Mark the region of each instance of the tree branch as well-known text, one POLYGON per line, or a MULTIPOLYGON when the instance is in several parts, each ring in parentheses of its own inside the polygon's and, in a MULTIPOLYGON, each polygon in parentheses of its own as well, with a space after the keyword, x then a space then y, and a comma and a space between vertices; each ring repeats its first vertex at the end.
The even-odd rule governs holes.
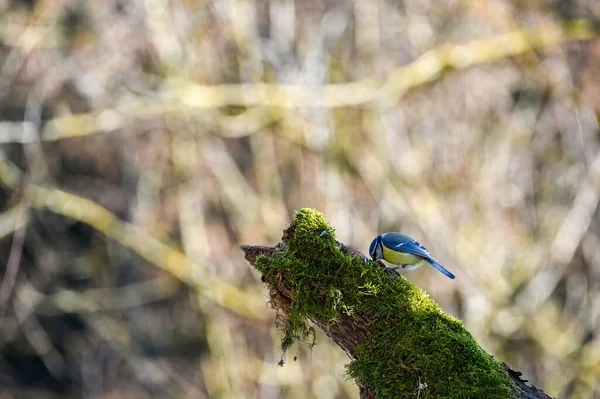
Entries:
POLYGON ((284 334, 282 348, 284 352, 297 341, 310 339, 312 325, 319 328, 346 352, 351 361, 347 368, 348 376, 354 378, 359 388, 361 398, 397 398, 401 397, 438 398, 444 397, 550 399, 543 392, 520 378, 521 374, 498 362, 481 349, 459 321, 444 313, 419 289, 402 277, 390 278, 375 262, 365 262, 365 257, 359 250, 335 241, 332 230, 325 222, 321 214, 313 210, 304 209, 298 211, 290 227, 284 231, 283 242, 273 247, 267 246, 241 245, 247 260, 261 272, 270 292, 270 303, 277 313, 277 321, 284 334))

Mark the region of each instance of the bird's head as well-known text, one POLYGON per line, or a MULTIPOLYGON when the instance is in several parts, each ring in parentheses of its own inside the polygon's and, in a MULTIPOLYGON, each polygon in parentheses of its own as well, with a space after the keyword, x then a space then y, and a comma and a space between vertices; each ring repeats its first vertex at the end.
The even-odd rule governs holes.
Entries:
POLYGON ((371 242, 369 250, 369 253, 371 257, 374 261, 376 261, 383 258, 383 252, 381 240, 381 235, 379 235, 371 242))

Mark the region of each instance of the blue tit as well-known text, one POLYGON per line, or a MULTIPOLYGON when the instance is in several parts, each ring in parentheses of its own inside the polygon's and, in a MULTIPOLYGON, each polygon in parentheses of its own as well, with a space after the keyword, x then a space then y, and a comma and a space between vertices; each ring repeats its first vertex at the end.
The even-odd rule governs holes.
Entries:
POLYGON ((375 238, 370 245, 369 253, 374 261, 381 259, 396 266, 388 268, 396 271, 401 268, 410 270, 415 269, 424 264, 430 264, 449 278, 454 279, 454 275, 437 262, 421 244, 408 236, 394 232, 388 232, 380 235, 375 238))

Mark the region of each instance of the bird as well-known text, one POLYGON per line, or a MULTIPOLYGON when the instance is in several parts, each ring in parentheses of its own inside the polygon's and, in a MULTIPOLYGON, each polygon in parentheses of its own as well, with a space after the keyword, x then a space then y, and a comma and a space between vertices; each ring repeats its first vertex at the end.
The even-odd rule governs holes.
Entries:
POLYGON ((387 268, 397 272, 400 269, 414 270, 424 264, 429 264, 451 279, 456 277, 441 265, 433 258, 425 247, 415 240, 410 237, 400 233, 394 232, 388 232, 379 235, 370 243, 369 253, 374 262, 381 259, 386 262, 395 266, 387 268))

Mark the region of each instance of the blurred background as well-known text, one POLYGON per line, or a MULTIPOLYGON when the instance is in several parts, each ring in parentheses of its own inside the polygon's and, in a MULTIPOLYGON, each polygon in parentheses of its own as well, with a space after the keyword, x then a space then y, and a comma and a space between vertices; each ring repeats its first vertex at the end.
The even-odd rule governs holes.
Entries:
POLYGON ((291 351, 284 367, 277 367, 281 355, 273 311, 267 307, 267 292, 239 249, 239 244, 276 244, 296 208, 317 207, 336 229, 339 240, 367 252, 370 241, 382 231, 402 231, 424 244, 457 278, 452 281, 428 267, 404 275, 428 292, 445 311, 461 319, 483 347, 555 398, 600 398, 600 128, 600 43, 592 26, 600 14, 600 4, 593 0, 551 1, 448 1, 142 0, 138 1, 0 0, 0 398, 357 398, 358 389, 344 377, 345 354, 320 333, 312 350, 301 347, 291 351))

